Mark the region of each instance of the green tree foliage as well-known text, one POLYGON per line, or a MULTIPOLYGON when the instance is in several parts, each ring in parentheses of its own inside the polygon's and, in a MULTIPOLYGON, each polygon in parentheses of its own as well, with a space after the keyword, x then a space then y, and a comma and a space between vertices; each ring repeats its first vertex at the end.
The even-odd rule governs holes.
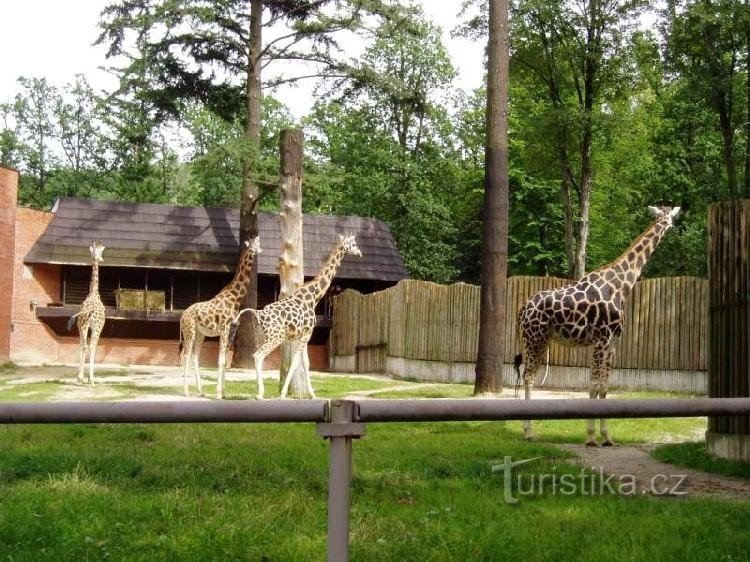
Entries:
POLYGON ((375 41, 362 58, 364 64, 351 88, 345 90, 340 100, 318 105, 308 122, 311 133, 309 142, 320 165, 337 167, 342 193, 335 195, 338 212, 382 218, 390 225, 411 275, 444 283, 458 278, 456 246, 457 224, 451 210, 461 191, 456 179, 459 171, 452 141, 452 126, 442 103, 444 90, 451 82, 455 74, 435 28, 426 22, 417 21, 407 28, 386 24, 378 29, 375 41))
POLYGON ((684 83, 685 89, 683 93, 692 102, 711 109, 720 135, 727 197, 737 197, 741 190, 746 197, 750 194, 750 84, 747 77, 750 66, 750 4, 736 0, 700 1, 670 0, 665 11, 666 45, 666 57, 670 68, 679 75, 678 81, 684 83))

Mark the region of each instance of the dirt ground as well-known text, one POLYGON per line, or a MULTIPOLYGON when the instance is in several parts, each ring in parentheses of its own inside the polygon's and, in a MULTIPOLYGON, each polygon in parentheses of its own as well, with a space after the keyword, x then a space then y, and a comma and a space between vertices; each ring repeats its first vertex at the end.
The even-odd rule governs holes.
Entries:
MULTIPOLYGON (((606 447, 587 447, 582 444, 559 444, 554 444, 576 455, 582 467, 592 468, 595 473, 613 477, 615 482, 636 482, 638 494, 651 494, 674 498, 704 495, 750 500, 750 481, 683 468, 661 462, 651 457, 650 453, 659 443, 606 447)), ((144 401, 167 400, 209 400, 210 398, 193 396, 184 398, 179 391, 182 387, 182 373, 178 367, 128 366, 101 366, 96 376, 97 386, 80 385, 75 380, 76 369, 72 366, 40 366, 25 370, 23 377, 5 379, 4 384, 26 384, 44 382, 64 383, 51 399, 56 401, 115 400, 121 399, 144 401), (108 383, 128 383, 143 388, 144 392, 132 397, 123 398, 108 383), (162 391, 166 387, 175 387, 178 391, 167 395, 162 391), (153 387, 155 392, 148 392, 148 387, 153 387)), ((375 390, 354 392, 346 398, 363 400, 379 392, 443 386, 437 383, 408 383, 373 374, 376 379, 393 382, 392 386, 375 390)), ((582 392, 541 390, 534 393, 536 398, 585 398, 588 393, 582 392)), ((248 371, 230 370, 225 379, 235 381, 254 380, 254 373, 248 371)), ((514 390, 509 388, 503 392, 502 398, 514 398, 514 390)), ((264 372, 265 377, 278 379, 278 371, 264 372)), ((313 377, 339 376, 314 372, 313 377)), ((669 436, 665 436, 664 442, 672 442, 669 436)), ((696 434, 695 439, 699 440, 702 436, 696 434)))

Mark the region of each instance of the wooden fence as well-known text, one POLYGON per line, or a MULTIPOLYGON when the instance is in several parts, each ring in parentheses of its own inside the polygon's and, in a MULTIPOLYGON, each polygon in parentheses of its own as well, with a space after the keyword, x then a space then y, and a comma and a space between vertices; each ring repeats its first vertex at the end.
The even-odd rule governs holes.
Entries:
MULTIPOLYGON (((478 339, 480 287, 461 283, 445 286, 427 282, 407 280, 387 290, 368 295, 349 290, 335 298, 331 344, 331 358, 350 358, 345 370, 360 372, 381 372, 387 370, 388 358, 446 363, 475 363, 478 339)), ((706 371, 706 346, 708 297, 706 280, 686 277, 646 279, 636 285, 628 301, 623 335, 617 347, 614 366, 618 369, 706 371)), ((515 316, 522 304, 537 291, 561 286, 568 282, 564 279, 520 276, 508 279, 504 350, 507 364, 520 349, 516 337, 515 316)), ((590 363, 590 349, 552 344, 550 350, 550 365, 587 368, 590 363)))

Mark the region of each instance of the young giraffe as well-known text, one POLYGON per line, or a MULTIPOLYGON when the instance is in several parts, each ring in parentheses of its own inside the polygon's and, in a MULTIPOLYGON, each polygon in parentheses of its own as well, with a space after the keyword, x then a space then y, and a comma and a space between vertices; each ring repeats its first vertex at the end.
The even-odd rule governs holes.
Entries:
MULTIPOLYGON (((614 353, 614 347, 622 331, 625 303, 644 266, 664 235, 672 227, 675 216, 680 212, 680 207, 648 207, 658 219, 615 261, 588 274, 578 281, 557 289, 542 291, 532 296, 518 312, 517 329, 523 344, 523 355, 517 354, 514 361, 517 373, 521 376, 521 363, 525 360, 523 375, 526 399, 530 399, 535 375, 550 340, 555 339, 565 344, 590 346, 594 347, 589 389, 590 398, 606 398, 608 387, 608 377, 614 353)), ((594 420, 587 420, 587 446, 597 446, 594 420)), ((600 431, 604 446, 614 445, 607 430, 607 420, 600 419, 600 431)), ((524 437, 534 439, 530 421, 524 421, 524 437)))
POLYGON ((356 243, 355 236, 340 236, 338 242, 317 276, 283 299, 270 304, 260 310, 244 309, 239 312, 232 324, 231 340, 234 336, 241 315, 248 311, 253 313, 256 325, 264 337, 263 343, 253 356, 255 362, 256 376, 258 389, 257 398, 261 399, 265 396, 262 369, 264 358, 285 341, 292 342, 292 360, 281 393, 281 399, 286 397, 291 377, 301 360, 308 393, 311 397, 315 397, 310 378, 307 346, 317 321, 315 310, 316 305, 325 294, 341 262, 346 254, 361 256, 361 252, 356 243))
POLYGON ((105 322, 105 309, 99 294, 99 265, 103 260, 102 256, 105 246, 99 241, 93 241, 90 247, 92 262, 92 270, 90 282, 90 290, 79 311, 70 317, 67 327, 70 331, 75 323, 77 325, 80 340, 79 347, 80 360, 77 379, 80 383, 84 383, 84 369, 86 354, 89 353, 89 383, 94 386, 94 362, 98 341, 105 322))
POLYGON ((259 238, 255 237, 251 243, 245 242, 234 277, 212 300, 192 304, 182 314, 180 320, 180 329, 183 370, 184 394, 189 395, 188 381, 191 362, 192 359, 198 393, 203 393, 199 370, 199 358, 201 346, 206 336, 219 336, 218 376, 217 381, 217 398, 222 399, 227 346, 230 324, 239 309, 247 291, 254 255, 261 253, 259 238))

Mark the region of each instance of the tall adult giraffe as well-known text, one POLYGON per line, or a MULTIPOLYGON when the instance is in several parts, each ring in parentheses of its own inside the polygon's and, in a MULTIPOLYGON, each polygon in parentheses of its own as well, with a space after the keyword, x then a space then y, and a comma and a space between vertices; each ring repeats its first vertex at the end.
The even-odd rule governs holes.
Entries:
MULTIPOLYGON (((520 309, 517 318, 517 329, 523 345, 523 354, 517 354, 514 361, 517 372, 521 377, 521 364, 524 363, 523 376, 526 399, 530 399, 535 375, 551 338, 570 345, 594 346, 589 388, 590 399, 607 398, 608 380, 616 342, 621 334, 626 301, 644 266, 680 211, 679 207, 649 207, 650 212, 657 217, 655 222, 633 242, 623 254, 613 262, 590 273, 579 280, 557 289, 541 291, 532 296, 520 309)), ((600 430, 603 446, 613 446, 607 427, 607 420, 600 419, 600 430)), ((596 446, 595 423, 593 419, 587 421, 587 445, 596 446)), ((530 421, 524 421, 524 437, 534 439, 530 421)))
POLYGON ((189 395, 188 381, 191 362, 194 368, 197 390, 202 394, 202 387, 199 370, 199 358, 201 346, 206 336, 219 336, 219 347, 217 389, 217 398, 222 399, 230 324, 239 310, 248 288, 254 256, 261 253, 259 238, 255 237, 251 242, 245 242, 234 277, 216 296, 209 300, 192 304, 182 314, 180 320, 180 328, 183 371, 184 395, 189 395))
POLYGON ((288 296, 259 310, 247 308, 240 311, 233 322, 231 340, 236 332, 236 327, 242 314, 249 312, 253 313, 257 327, 264 338, 263 345, 255 352, 254 357, 258 389, 257 397, 262 399, 264 395, 264 385, 262 371, 264 358, 285 341, 292 342, 292 360, 281 393, 281 399, 286 397, 291 377, 301 361, 304 373, 307 390, 311 397, 315 397, 309 373, 309 358, 307 352, 307 346, 317 321, 315 310, 317 304, 327 291, 338 268, 346 254, 361 256, 361 252, 356 243, 355 236, 340 236, 338 242, 316 277, 300 287, 288 296))
POLYGON ((75 323, 79 332, 79 369, 77 380, 82 383, 84 382, 84 368, 87 352, 89 356, 89 383, 94 386, 94 363, 97 344, 105 322, 105 309, 99 294, 99 265, 103 260, 102 254, 106 247, 99 241, 93 241, 90 247, 92 262, 92 268, 89 293, 83 302, 78 312, 70 317, 67 327, 70 331, 75 323))

